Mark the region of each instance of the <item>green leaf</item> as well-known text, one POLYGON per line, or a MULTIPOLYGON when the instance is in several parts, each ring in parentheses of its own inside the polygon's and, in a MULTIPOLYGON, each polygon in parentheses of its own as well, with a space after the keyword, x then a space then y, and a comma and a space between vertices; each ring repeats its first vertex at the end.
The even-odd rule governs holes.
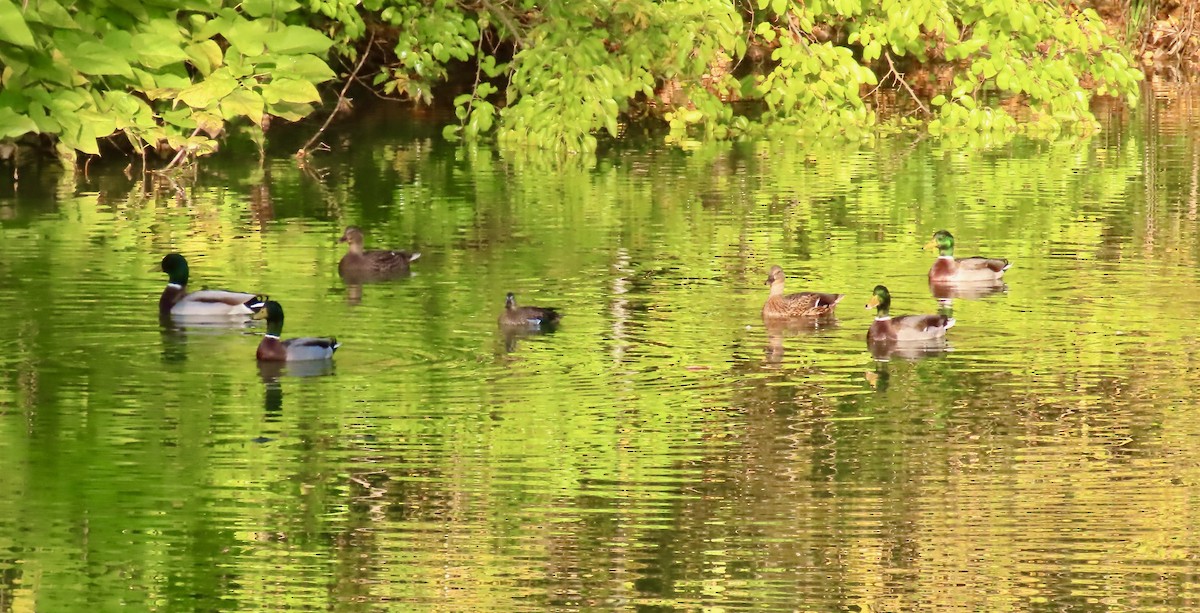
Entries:
POLYGON ((243 11, 247 14, 253 17, 272 16, 280 16, 301 7, 300 3, 293 0, 243 0, 240 5, 243 11))
POLYGON ((259 62, 273 62, 276 68, 275 74, 286 74, 287 76, 315 83, 327 81, 337 77, 323 59, 311 54, 281 56, 268 55, 260 57, 259 62))
POLYGON ((92 126, 86 122, 81 122, 72 138, 68 141, 67 140, 68 134, 63 134, 64 141, 67 141, 72 148, 93 155, 100 155, 97 139, 100 136, 92 126))
POLYGON ((179 45, 172 43, 160 36, 144 33, 133 36, 131 46, 139 59, 139 63, 149 68, 156 69, 174 63, 186 61, 190 57, 179 45))
MULTIPOLYGON (((27 7, 25 14, 27 21, 41 23, 54 28, 63 29, 79 29, 79 26, 67 11, 55 0, 34 0, 23 4, 27 7)), ((0 15, 0 22, 5 19, 0 15)), ((0 13, 4 12, 0 8, 0 13)))
POLYGON ((268 103, 273 104, 279 102, 298 103, 320 102, 320 95, 315 86, 310 82, 296 79, 283 78, 276 79, 262 87, 263 97, 268 103))
POLYGON ((59 122, 52 117, 48 115, 46 108, 38 103, 31 103, 28 110, 29 117, 37 126, 37 131, 42 134, 57 134, 61 132, 62 128, 59 122))
POLYGON ((946 96, 938 94, 931 101, 931 105, 939 107, 945 104, 946 100, 946 96))
POLYGON ((31 31, 26 23, 24 15, 11 0, 0 0, 0 41, 5 41, 15 45, 30 48, 35 47, 35 42, 31 31))
POLYGON ((178 99, 192 108, 208 108, 221 100, 235 90, 239 84, 237 80, 219 70, 203 81, 186 88, 179 92, 178 99))
POLYGON ((0 107, 0 139, 6 139, 15 138, 31 132, 39 132, 38 125, 31 119, 27 116, 19 114, 9 107, 0 107))
POLYGON ((297 104, 285 102, 281 102, 268 105, 268 112, 272 115, 288 121, 297 121, 305 117, 312 112, 312 106, 308 104, 297 104))
POLYGON ((223 58, 222 51, 217 43, 210 39, 190 45, 185 48, 185 52, 192 61, 192 64, 199 70, 202 75, 206 76, 212 72, 215 68, 220 67, 223 63, 223 58))
POLYGON ((287 54, 324 53, 332 44, 332 40, 314 29, 301 26, 290 25, 280 30, 267 33, 263 40, 270 51, 274 53, 287 54))
POLYGON ((93 75, 119 75, 133 78, 132 68, 129 63, 122 59, 110 48, 102 44, 91 41, 86 41, 71 49, 65 48, 61 51, 73 68, 84 74, 93 75))
POLYGON ((264 102, 262 96, 255 92, 238 89, 220 101, 220 109, 223 117, 227 120, 231 120, 237 117, 245 117, 257 124, 261 123, 264 112, 264 102))
POLYGON ((865 46, 863 53, 863 57, 865 61, 873 61, 881 56, 882 47, 878 40, 873 40, 865 46))
POLYGON ((104 137, 109 135, 116 131, 116 123, 111 114, 98 112, 94 110, 86 109, 82 109, 77 113, 82 123, 89 128, 90 132, 95 138, 104 137))
POLYGON ((222 33, 234 48, 242 54, 249 57, 254 57, 260 55, 264 52, 266 39, 269 35, 266 24, 261 21, 255 20, 236 19, 233 24, 222 33))

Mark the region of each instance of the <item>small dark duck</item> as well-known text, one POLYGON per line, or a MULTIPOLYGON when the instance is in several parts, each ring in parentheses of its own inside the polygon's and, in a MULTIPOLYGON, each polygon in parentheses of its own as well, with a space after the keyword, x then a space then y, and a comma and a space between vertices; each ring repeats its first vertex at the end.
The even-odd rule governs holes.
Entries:
POLYGON ((537 328, 549 328, 555 326, 560 321, 562 316, 556 309, 532 306, 517 306, 514 293, 508 292, 506 298, 505 308, 498 318, 498 325, 505 327, 511 327, 515 326, 537 328))

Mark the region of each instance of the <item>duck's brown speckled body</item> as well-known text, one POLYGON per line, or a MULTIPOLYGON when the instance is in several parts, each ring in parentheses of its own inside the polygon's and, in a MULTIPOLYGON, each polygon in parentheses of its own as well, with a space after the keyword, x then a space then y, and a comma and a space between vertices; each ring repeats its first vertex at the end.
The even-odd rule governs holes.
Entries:
POLYGON ((804 292, 789 294, 784 293, 785 274, 782 268, 777 265, 770 269, 766 284, 770 286, 770 294, 762 309, 762 318, 766 321, 775 321, 788 319, 820 317, 831 314, 838 303, 844 298, 843 294, 804 292))
POLYGON ((339 262, 339 274, 345 276, 384 275, 388 274, 407 273, 411 262, 416 260, 422 255, 418 252, 409 252, 398 250, 364 250, 364 236, 362 230, 354 226, 346 228, 338 242, 349 243, 349 250, 339 262))

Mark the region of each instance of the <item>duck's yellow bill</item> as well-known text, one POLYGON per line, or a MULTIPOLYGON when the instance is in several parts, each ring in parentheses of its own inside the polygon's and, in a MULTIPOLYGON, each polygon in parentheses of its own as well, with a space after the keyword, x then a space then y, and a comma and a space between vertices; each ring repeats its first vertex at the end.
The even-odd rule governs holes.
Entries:
POLYGON ((878 296, 873 295, 869 300, 865 306, 866 309, 874 308, 879 306, 880 300, 878 296))
POLYGON ((925 244, 923 248, 927 250, 932 249, 936 250, 937 249, 937 245, 935 241, 931 240, 925 244))
POLYGON ((252 320, 262 320, 267 318, 267 311, 265 307, 253 313, 251 317, 252 320))

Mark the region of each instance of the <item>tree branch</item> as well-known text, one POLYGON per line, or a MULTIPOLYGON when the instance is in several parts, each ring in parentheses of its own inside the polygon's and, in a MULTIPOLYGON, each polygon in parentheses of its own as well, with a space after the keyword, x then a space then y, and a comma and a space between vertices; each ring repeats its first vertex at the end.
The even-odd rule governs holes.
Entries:
POLYGON ((524 46, 524 39, 523 32, 517 25, 510 15, 487 0, 481 0, 481 4, 488 12, 499 20, 503 26, 511 32, 519 46, 524 46))
POLYGON ((890 51, 885 51, 884 56, 887 60, 889 67, 889 74, 884 77, 885 78, 890 75, 897 82, 907 91, 918 106, 927 116, 932 114, 930 110, 924 105, 900 73, 896 69, 890 51))
POLYGON ((369 55, 374 39, 374 32, 372 32, 369 40, 361 57, 351 73, 346 80, 344 85, 339 93, 337 102, 333 110, 319 129, 296 153, 296 157, 300 159, 307 157, 310 153, 314 143, 328 127, 333 119, 342 107, 345 99, 345 95, 350 85, 357 80, 357 75, 369 55))

